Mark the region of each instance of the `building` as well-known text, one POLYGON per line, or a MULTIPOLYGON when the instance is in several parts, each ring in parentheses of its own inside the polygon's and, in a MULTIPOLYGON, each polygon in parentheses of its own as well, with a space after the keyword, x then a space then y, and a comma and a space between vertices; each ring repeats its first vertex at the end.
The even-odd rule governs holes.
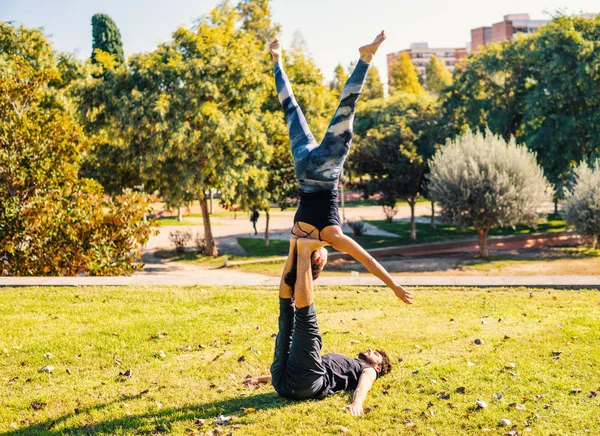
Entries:
POLYGON ((504 20, 494 24, 490 27, 481 27, 471 30, 471 41, 470 48, 472 52, 477 52, 481 46, 485 46, 489 43, 494 42, 498 42, 510 39, 515 35, 519 33, 523 33, 527 34, 536 32, 542 26, 548 23, 548 20, 531 20, 528 14, 510 14, 504 16, 504 20))
POLYGON ((425 69, 431 58, 434 55, 445 63, 446 67, 453 73, 457 61, 467 56, 467 50, 464 48, 430 48, 426 42, 420 43, 412 43, 409 49, 402 50, 398 52, 387 54, 388 80, 391 69, 391 65, 395 59, 399 58, 403 53, 407 53, 410 57, 414 65, 422 76, 425 77, 425 69))

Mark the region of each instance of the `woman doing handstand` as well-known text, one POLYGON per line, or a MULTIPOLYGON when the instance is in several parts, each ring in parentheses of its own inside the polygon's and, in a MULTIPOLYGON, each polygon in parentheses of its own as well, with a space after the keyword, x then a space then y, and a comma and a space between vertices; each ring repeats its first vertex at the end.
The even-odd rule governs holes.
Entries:
MULTIPOLYGON (((339 251, 347 253, 360 262, 372 273, 393 290, 397 297, 406 303, 411 304, 412 295, 401 286, 397 284, 384 268, 357 243, 342 232, 341 223, 337 206, 339 177, 352 140, 353 122, 357 101, 363 86, 370 63, 379 46, 386 38, 383 30, 372 43, 359 48, 360 58, 353 72, 347 81, 343 89, 340 103, 321 143, 317 143, 293 94, 290 82, 283 69, 281 62, 282 52, 279 40, 274 40, 270 45, 270 51, 273 58, 275 79, 278 96, 283 108, 288 127, 296 177, 300 187, 300 203, 294 219, 293 234, 299 237, 323 240, 339 251)), ((313 263, 322 268, 327 258, 327 251, 322 248, 313 252, 313 263)))

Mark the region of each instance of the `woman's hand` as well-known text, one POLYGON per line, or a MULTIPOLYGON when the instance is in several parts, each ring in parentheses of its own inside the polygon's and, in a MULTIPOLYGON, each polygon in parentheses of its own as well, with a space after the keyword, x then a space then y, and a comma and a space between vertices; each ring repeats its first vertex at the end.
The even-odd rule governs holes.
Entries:
POLYGON ((352 403, 347 405, 341 410, 346 410, 354 416, 359 416, 363 414, 363 409, 361 405, 356 405, 352 403))

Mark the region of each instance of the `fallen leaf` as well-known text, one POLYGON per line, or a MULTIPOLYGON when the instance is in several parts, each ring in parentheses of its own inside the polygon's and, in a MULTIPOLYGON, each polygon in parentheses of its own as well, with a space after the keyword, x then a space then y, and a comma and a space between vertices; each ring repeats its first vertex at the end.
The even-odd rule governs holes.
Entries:
POLYGON ((582 389, 575 388, 571 390, 571 394, 577 394, 582 392, 582 389))
POLYGON ((342 426, 340 426, 340 431, 343 433, 348 433, 349 431, 350 430, 346 427, 342 426))
POLYGON ((417 375, 419 372, 419 370, 416 370, 412 372, 412 375, 417 375))
POLYGON ((483 325, 487 325, 487 322, 484 320, 482 320, 481 323, 483 325))
POLYGON ((146 394, 150 392, 149 391, 150 389, 148 388, 144 390, 139 393, 138 395, 141 396, 146 394))
POLYGON ((514 403, 510 403, 508 406, 508 407, 513 408, 515 408, 517 405, 517 403, 513 402, 514 403))
POLYGON ((158 354, 158 357, 162 358, 166 358, 167 357, 165 352, 162 350, 160 350, 158 354))
POLYGON ((407 418, 405 421, 405 426, 408 428, 412 428, 416 427, 416 425, 411 419, 407 418))
POLYGON ((245 361, 245 356, 243 355, 239 357, 237 361, 239 362, 237 363, 241 363, 245 361))
POLYGON ((511 362, 506 365, 504 369, 507 370, 514 369, 518 366, 516 364, 511 362))
POLYGON ((361 343, 357 340, 354 340, 350 341, 350 344, 356 344, 361 343))
POLYGON ((474 364, 476 363, 470 362, 472 361, 468 361, 467 364, 467 366, 471 367, 476 365, 474 364))
POLYGON ((122 359, 116 358, 115 357, 114 362, 117 365, 121 365, 122 361, 120 360, 122 359))
POLYGON ((517 376, 517 375, 514 371, 510 370, 507 372, 512 376, 517 376))
POLYGON ((40 372, 44 372, 50 374, 53 372, 54 368, 55 367, 49 366, 44 366, 38 371, 40 372))
POLYGON ((500 425, 507 426, 511 426, 512 424, 510 420, 508 419, 501 419, 500 421, 500 425))
POLYGON ((127 378, 131 378, 132 376, 132 371, 131 369, 127 369, 127 370, 123 372, 119 372, 119 376, 127 378))
POLYGON ((545 404, 543 405, 544 409, 548 409, 552 406, 549 404, 545 404))
POLYGON ((556 351, 552 351, 552 355, 555 356, 560 356, 562 353, 563 352, 558 350, 556 351))
POLYGON ((506 335, 504 336, 504 340, 507 340, 511 338, 510 336, 506 335))
POLYGON ((445 391, 441 391, 436 394, 436 397, 443 400, 447 400, 450 398, 450 394, 449 393, 445 391))
POLYGON ((598 392, 592 391, 588 394, 588 398, 593 398, 597 397, 597 393, 598 392))
POLYGON ((532 422, 528 420, 525 420, 524 422, 524 426, 526 427, 530 427, 532 424, 532 422))
POLYGON ((224 387, 220 387, 218 388, 217 389, 217 393, 221 393, 225 391, 225 388, 224 387))
POLYGON ((202 344, 199 344, 198 347, 199 349, 203 349, 206 347, 202 344))
POLYGON ((189 345, 184 345, 186 346, 181 346, 178 348, 182 351, 191 351, 192 349, 193 348, 189 345))
POLYGON ((16 383, 16 381, 17 381, 19 377, 15 377, 11 379, 8 383, 10 385, 16 383))
POLYGON ((31 406, 33 409, 34 410, 41 410, 45 405, 46 407, 46 403, 35 401, 34 400, 31 404, 31 406))
POLYGON ((493 398, 499 401, 501 401, 503 398, 504 397, 500 394, 498 393, 494 393, 496 394, 493 394, 493 398))
POLYGON ((476 402, 477 408, 481 409, 489 407, 488 406, 488 405, 485 401, 481 400, 476 400, 476 402))
POLYGON ((517 404, 515 408, 517 409, 515 410, 526 410, 526 406, 523 404, 517 404))
POLYGON ((203 426, 205 423, 206 419, 197 418, 194 422, 194 425, 199 426, 203 426))
POLYGON ((53 357, 52 353, 49 352, 44 355, 44 357, 48 359, 54 358, 53 357))
POLYGON ((215 419, 216 424, 219 425, 228 425, 232 422, 232 418, 231 416, 227 416, 221 415, 219 417, 215 419))
POLYGON ((72 374, 70 369, 68 368, 66 368, 66 372, 69 376, 70 375, 72 374))
POLYGON ((466 388, 462 386, 461 387, 457 387, 455 391, 457 393, 461 394, 465 394, 466 390, 466 388))
POLYGON ((433 407, 434 406, 434 402, 433 404, 430 400, 427 405, 427 408, 433 407))
POLYGON ((163 407, 163 403, 159 402, 160 401, 155 401, 156 405, 159 409, 163 407))

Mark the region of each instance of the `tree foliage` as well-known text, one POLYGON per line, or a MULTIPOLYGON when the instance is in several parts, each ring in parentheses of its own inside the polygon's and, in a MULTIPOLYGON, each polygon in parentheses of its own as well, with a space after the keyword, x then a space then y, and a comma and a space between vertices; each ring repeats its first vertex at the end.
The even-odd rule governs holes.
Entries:
POLYGON ((592 166, 584 162, 577 166, 574 170, 574 184, 566 195, 566 218, 569 223, 575 227, 576 231, 589 240, 589 241, 596 249, 600 249, 600 160, 597 160, 592 166))
POLYGON ((452 74, 446 66, 444 61, 433 55, 426 67, 426 84, 427 90, 435 94, 439 94, 452 84, 452 74))
POLYGON ((394 59, 390 67, 389 78, 389 93, 392 95, 398 92, 402 92, 410 94, 419 94, 424 92, 424 88, 419 81, 418 71, 412 62, 410 56, 406 53, 401 53, 401 55, 394 59))
POLYGON ((423 191, 424 178, 427 171, 427 159, 433 155, 436 145, 443 143, 447 134, 435 99, 424 93, 418 95, 403 93, 398 93, 386 100, 376 100, 365 105, 356 121, 356 129, 357 139, 349 158, 349 167, 356 176, 366 176, 364 180, 354 185, 366 195, 380 194, 383 208, 389 221, 391 221, 396 204, 399 199, 407 200, 411 208, 411 239, 416 240, 416 232, 414 208, 417 199, 423 191))
POLYGON ((550 201, 551 189, 536 161, 535 155, 522 146, 517 146, 513 140, 509 143, 487 131, 485 135, 469 131, 437 152, 430 162, 430 196, 441 206, 441 219, 461 227, 474 226, 478 233, 481 256, 487 257, 487 235, 493 226, 514 226, 518 224, 536 225, 541 216, 539 210, 545 202, 550 201))
POLYGON ((367 101, 375 99, 380 99, 384 97, 384 86, 381 80, 380 75, 378 70, 375 66, 371 65, 368 71, 367 76, 365 82, 364 88, 361 94, 361 101, 367 101))
POLYGON ((114 21, 107 14, 94 14, 91 21, 92 27, 92 52, 91 59, 96 63, 97 51, 99 50, 111 54, 119 65, 124 62, 124 57, 123 48, 120 31, 114 21))
POLYGON ((533 35, 519 36, 499 44, 489 44, 480 54, 469 57, 445 98, 444 107, 456 117, 457 122, 462 123, 482 132, 489 128, 493 133, 502 135, 505 140, 514 137, 535 152, 549 180, 559 187, 565 183, 572 168, 582 161, 589 161, 600 154, 600 95, 597 91, 600 85, 599 64, 600 17, 589 18, 560 16, 556 18, 533 35))
POLYGON ((149 211, 149 197, 128 192, 105 201, 102 189, 96 182, 78 176, 81 157, 88 144, 88 139, 77 119, 76 106, 70 96, 71 81, 78 76, 80 68, 69 56, 55 56, 50 45, 40 31, 14 27, 0 22, 0 255, 3 259, 2 274, 7 275, 72 275, 81 273, 97 275, 130 273, 139 268, 135 253, 153 232, 152 225, 143 222, 143 215, 149 211))

